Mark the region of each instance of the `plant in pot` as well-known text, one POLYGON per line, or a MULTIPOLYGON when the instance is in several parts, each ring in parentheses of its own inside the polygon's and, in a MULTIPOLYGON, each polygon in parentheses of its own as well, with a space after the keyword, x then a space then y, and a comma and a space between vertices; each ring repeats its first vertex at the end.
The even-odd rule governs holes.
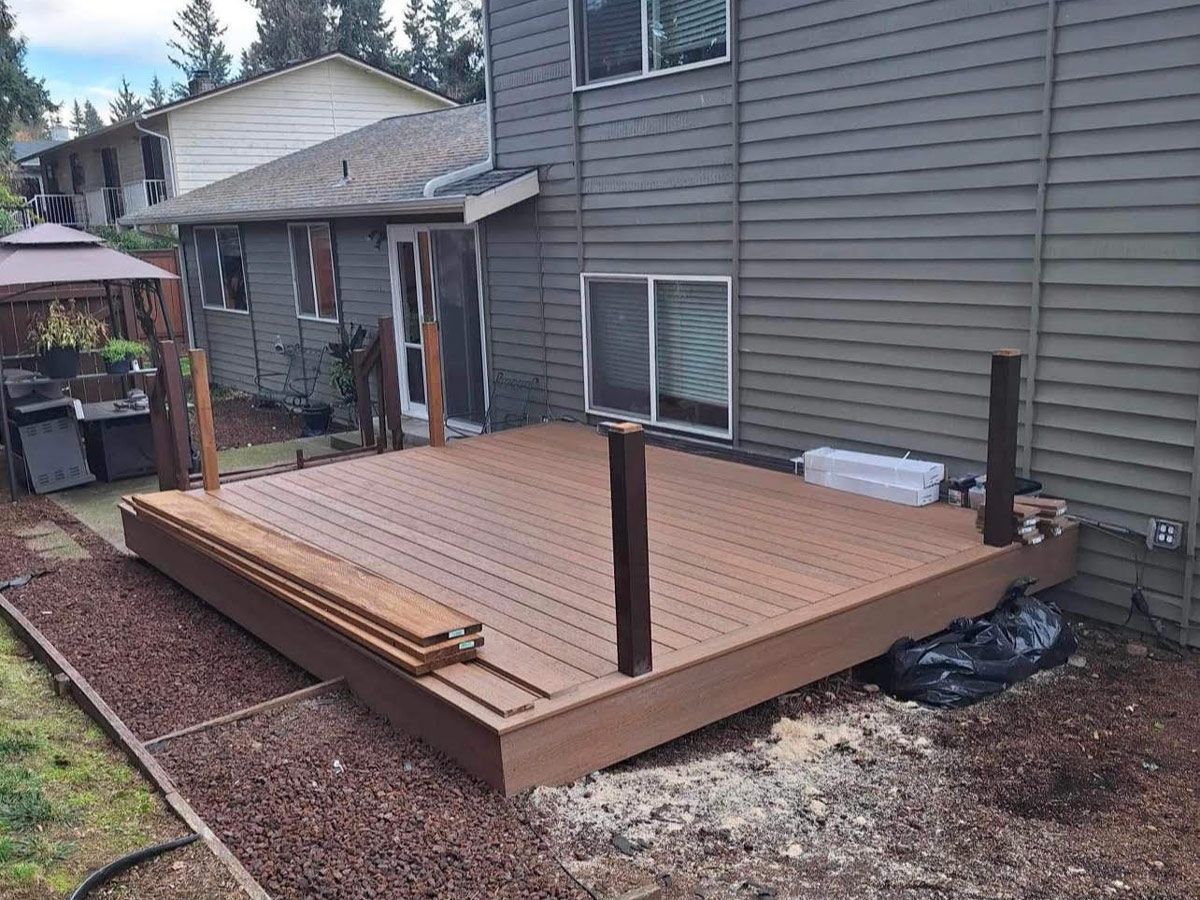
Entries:
POLYGON ((119 375, 127 374, 132 370, 133 362, 145 360, 149 354, 149 347, 144 342, 118 338, 114 338, 109 340, 101 350, 101 356, 105 364, 106 369, 110 374, 119 375))
POLYGON ((45 373, 49 378, 62 379, 73 378, 79 374, 79 356, 82 351, 94 349, 107 337, 107 328, 98 318, 83 310, 78 310, 73 303, 64 304, 56 300, 50 303, 44 315, 35 321, 30 330, 29 336, 42 360, 45 373))
POLYGON ((331 360, 329 382, 341 399, 343 405, 349 412, 353 420, 356 411, 357 393, 354 374, 353 361, 354 351, 365 346, 368 334, 365 326, 352 324, 348 327, 344 324, 339 325, 339 338, 327 344, 331 360))
POLYGON ((327 434, 332 417, 333 409, 329 403, 311 401, 302 406, 298 410, 303 422, 303 436, 309 437, 327 434))

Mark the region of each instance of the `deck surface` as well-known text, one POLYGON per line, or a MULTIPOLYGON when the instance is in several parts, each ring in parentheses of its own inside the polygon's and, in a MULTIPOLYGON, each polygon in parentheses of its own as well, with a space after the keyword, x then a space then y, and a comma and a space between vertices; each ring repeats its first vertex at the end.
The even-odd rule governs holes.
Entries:
MULTIPOLYGON (((913 598, 912 607, 874 616, 878 632, 847 644, 847 660, 831 653, 828 673, 873 655, 904 634, 905 618, 917 634, 935 630, 957 615, 987 609, 999 598, 996 585, 1041 566, 1043 580, 1063 580, 1074 563, 1074 534, 1031 548, 987 548, 974 528, 974 512, 942 506, 914 509, 806 484, 796 476, 648 446, 647 464, 654 674, 631 680, 617 673, 606 439, 582 425, 551 424, 288 473, 227 485, 207 498, 331 553, 483 623, 486 642, 475 660, 417 678, 415 682, 499 737, 517 732, 622 693, 644 680, 665 677, 770 642, 925 584, 957 577, 943 601, 913 598), (961 574, 976 566, 991 566, 976 588, 961 574)), ((714 700, 711 711, 717 716, 758 694, 739 684, 727 703, 714 700)), ((802 637, 790 638, 782 653, 805 653, 802 637)), ((596 767, 584 761, 557 774, 596 767)))

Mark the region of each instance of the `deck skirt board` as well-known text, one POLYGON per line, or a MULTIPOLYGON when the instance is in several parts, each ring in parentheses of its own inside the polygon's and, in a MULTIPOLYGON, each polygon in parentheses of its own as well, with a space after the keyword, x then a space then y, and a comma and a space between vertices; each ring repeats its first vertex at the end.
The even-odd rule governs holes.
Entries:
POLYGON ((269 476, 224 486, 206 502, 316 547, 320 553, 479 621, 485 638, 474 659, 443 665, 433 672, 412 677, 298 611, 270 593, 271 580, 238 578, 167 529, 133 509, 123 509, 131 548, 323 679, 345 673, 352 690, 399 727, 414 732, 505 792, 576 777, 876 655, 901 636, 919 637, 994 605, 1011 579, 1030 574, 1045 588, 1073 575, 1078 535, 1075 527, 1034 547, 984 547, 970 512, 942 507, 914 509, 807 485, 795 476, 649 446, 646 451, 653 671, 632 679, 617 672, 606 440, 587 427, 559 423, 269 476))

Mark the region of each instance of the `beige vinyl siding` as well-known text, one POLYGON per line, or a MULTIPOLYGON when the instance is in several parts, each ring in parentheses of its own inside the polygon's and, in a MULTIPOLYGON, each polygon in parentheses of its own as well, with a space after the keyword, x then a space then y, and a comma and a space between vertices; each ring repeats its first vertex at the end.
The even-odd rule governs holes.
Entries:
MULTIPOLYGON (((207 184, 388 117, 446 107, 447 103, 340 59, 332 59, 293 70, 168 112, 180 194, 207 184)), ((341 177, 337 171, 330 178, 341 177)))
MULTIPOLYGON (((107 146, 116 149, 120 178, 123 185, 143 180, 145 176, 141 147, 141 140, 144 135, 131 124, 79 142, 66 149, 51 151, 42 155, 42 160, 55 164, 60 193, 70 193, 72 189, 69 162, 70 154, 77 154, 83 166, 85 182, 84 194, 104 187, 104 182, 100 151, 107 146)), ((144 125, 147 129, 162 134, 168 131, 167 117, 163 116, 147 120, 144 125)), ((164 161, 168 169, 170 165, 164 147, 164 161)))

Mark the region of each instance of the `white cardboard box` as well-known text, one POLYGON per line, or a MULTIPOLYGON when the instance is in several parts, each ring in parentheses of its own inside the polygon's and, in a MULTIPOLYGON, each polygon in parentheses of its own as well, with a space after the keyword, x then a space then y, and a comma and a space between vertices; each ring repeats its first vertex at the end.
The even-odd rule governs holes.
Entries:
POLYGON ((842 476, 910 488, 925 489, 938 486, 945 477, 944 464, 927 461, 886 456, 824 447, 805 452, 803 457, 806 477, 810 471, 824 472, 831 475, 842 476))
POLYGON ((922 506, 932 504, 938 500, 940 492, 939 483, 926 487, 913 487, 837 474, 819 470, 810 471, 806 464, 805 473, 805 482, 835 489, 911 506, 922 506))

